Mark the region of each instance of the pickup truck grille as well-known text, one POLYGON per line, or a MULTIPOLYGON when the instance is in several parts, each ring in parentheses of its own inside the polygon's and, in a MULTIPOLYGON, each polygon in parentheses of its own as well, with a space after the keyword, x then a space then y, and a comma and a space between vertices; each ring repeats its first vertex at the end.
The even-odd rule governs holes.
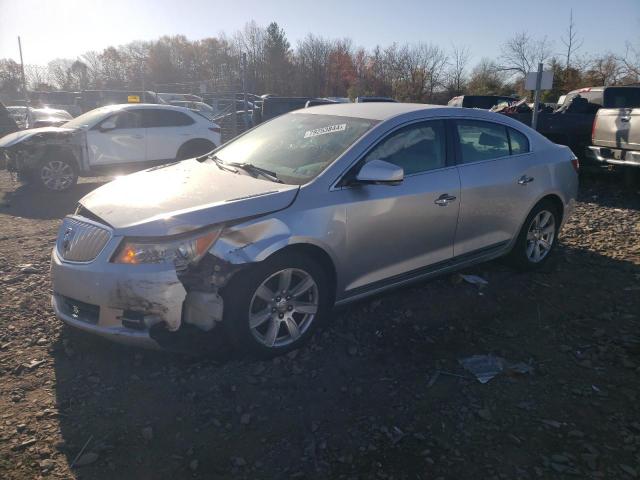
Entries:
POLYGON ((108 241, 110 237, 110 232, 106 229, 93 224, 80 221, 79 220, 67 217, 64 220, 59 232, 56 246, 58 253, 63 260, 73 262, 89 262, 96 258, 108 241))

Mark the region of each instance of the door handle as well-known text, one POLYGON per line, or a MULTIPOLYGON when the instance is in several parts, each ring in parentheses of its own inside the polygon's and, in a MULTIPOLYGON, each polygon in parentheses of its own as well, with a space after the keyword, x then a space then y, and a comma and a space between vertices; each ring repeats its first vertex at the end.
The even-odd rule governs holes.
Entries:
POLYGON ((443 194, 434 201, 435 204, 441 206, 446 206, 451 202, 456 200, 456 197, 448 194, 443 194))
POLYGON ((524 176, 520 177, 517 183, 520 185, 525 185, 534 181, 534 177, 526 176, 528 175, 522 175, 524 176))

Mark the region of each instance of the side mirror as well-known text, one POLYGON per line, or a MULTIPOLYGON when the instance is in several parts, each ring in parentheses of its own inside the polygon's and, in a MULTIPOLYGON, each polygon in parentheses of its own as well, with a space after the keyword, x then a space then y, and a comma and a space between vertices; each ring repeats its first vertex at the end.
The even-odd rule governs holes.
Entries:
POLYGON ((373 160, 364 164, 356 176, 356 182, 364 184, 377 184, 398 185, 404 180, 404 172, 403 168, 391 163, 381 160, 373 160))
POLYGON ((109 119, 109 120, 104 121, 100 126, 100 131, 104 132, 112 130, 116 128, 116 125, 114 120, 109 119))

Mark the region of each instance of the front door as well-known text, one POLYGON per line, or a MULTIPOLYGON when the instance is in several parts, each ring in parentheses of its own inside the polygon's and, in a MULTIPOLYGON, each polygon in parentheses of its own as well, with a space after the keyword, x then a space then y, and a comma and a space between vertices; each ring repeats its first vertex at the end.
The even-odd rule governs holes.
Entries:
POLYGON ((349 267, 345 284, 346 293, 378 282, 393 281, 393 277, 415 273, 428 266, 450 259, 453 254, 453 246, 459 207, 459 177, 456 167, 447 164, 445 126, 444 121, 435 120, 416 123, 401 128, 391 133, 371 150, 358 165, 373 160, 383 160, 403 167, 405 177, 400 185, 353 185, 333 194, 345 195, 348 259, 349 267))
POLYGON ((147 159, 146 150, 146 133, 142 123, 139 110, 125 110, 110 116, 98 125, 87 132, 87 142, 90 166, 117 165, 139 162, 143 162, 147 159), (115 122, 115 128, 107 130, 102 130, 100 125, 111 121, 115 122))

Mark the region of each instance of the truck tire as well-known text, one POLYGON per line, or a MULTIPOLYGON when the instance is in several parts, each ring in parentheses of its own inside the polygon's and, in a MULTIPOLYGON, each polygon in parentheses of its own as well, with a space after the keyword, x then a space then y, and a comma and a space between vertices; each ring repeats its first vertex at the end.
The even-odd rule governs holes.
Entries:
POLYGON ((41 188, 47 191, 58 193, 66 191, 76 185, 78 178, 77 168, 75 162, 63 157, 54 156, 39 163, 34 172, 33 177, 41 188))
POLYGON ((209 141, 205 139, 195 139, 187 142, 180 147, 177 153, 176 158, 178 160, 183 160, 197 157, 205 154, 215 149, 216 145, 209 141))

